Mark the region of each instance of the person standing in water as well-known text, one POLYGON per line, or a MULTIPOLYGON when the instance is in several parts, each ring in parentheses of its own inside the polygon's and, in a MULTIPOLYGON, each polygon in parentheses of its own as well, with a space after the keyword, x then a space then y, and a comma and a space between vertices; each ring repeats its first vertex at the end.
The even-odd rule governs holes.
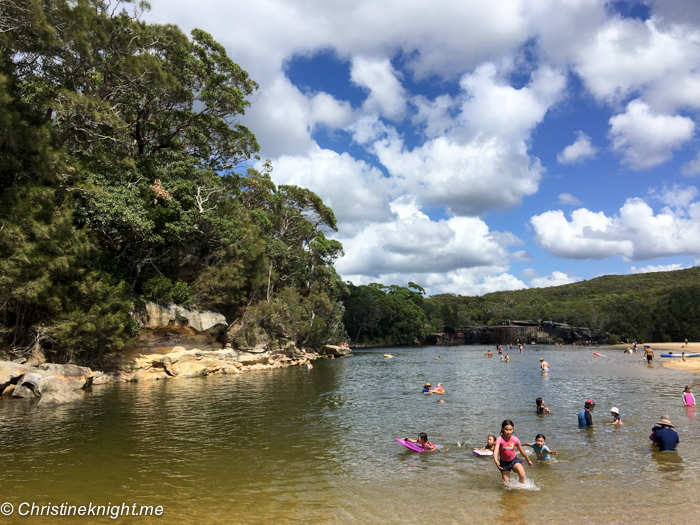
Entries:
POLYGON ((688 386, 686 386, 684 390, 683 397, 683 401, 685 406, 695 406, 695 400, 694 396, 692 392, 692 387, 688 386))
POLYGON ((644 356, 646 359, 648 364, 651 364, 654 356, 654 352, 653 351, 649 345, 645 345, 644 348, 644 356))
POLYGON ((542 358, 540 358, 540 362, 541 368, 543 372, 548 372, 549 370, 550 365, 542 358))
POLYGON ((526 460, 529 466, 533 466, 532 462, 523 448, 519 439, 513 435, 514 427, 512 420, 503 420, 501 430, 501 435, 497 438, 493 458, 498 468, 501 472, 503 481, 507 484, 510 480, 510 471, 513 470, 518 474, 520 483, 524 483, 526 478, 525 470, 520 459, 516 456, 516 448, 526 460))
POLYGON ((586 400, 584 404, 584 408, 578 413, 578 423, 580 427, 588 427, 593 425, 591 413, 595 407, 595 402, 592 400, 586 400))

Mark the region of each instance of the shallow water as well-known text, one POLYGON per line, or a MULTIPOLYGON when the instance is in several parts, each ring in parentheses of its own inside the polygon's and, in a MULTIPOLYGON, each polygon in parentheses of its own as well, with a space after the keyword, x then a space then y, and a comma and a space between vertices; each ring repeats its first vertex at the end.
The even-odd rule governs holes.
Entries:
MULTIPOLYGON (((161 505, 168 523, 395 523, 404 522, 485 523, 500 519, 516 523, 589 523, 593 522, 696 523, 700 518, 697 499, 700 494, 700 414, 683 406, 680 394, 687 383, 697 388, 699 375, 644 364, 640 355, 625 355, 614 349, 597 350, 608 356, 596 359, 588 349, 512 352, 509 364, 485 357, 481 346, 440 348, 441 361, 435 361, 434 347, 391 349, 395 359, 383 359, 384 349, 356 353, 352 358, 319 361, 311 371, 303 367, 194 379, 95 387, 81 404, 56 408, 37 407, 34 401, 0 400, 0 491, 0 502, 77 505, 161 505), (506 418, 514 420, 516 437, 531 442, 538 431, 547 435, 547 444, 558 452, 556 461, 527 467, 528 486, 504 485, 492 460, 474 456, 470 449, 482 445, 506 418), (653 453, 647 436, 660 415, 669 414, 682 439, 678 453, 653 453), (424 430, 432 442, 444 445, 442 452, 412 453, 394 441, 394 437, 414 436, 424 430), (578 429, 576 416, 585 398, 597 400, 593 429, 578 429), (447 391, 443 396, 420 394, 424 381, 443 382, 447 391), (624 427, 606 426, 612 405, 620 407, 624 427), (536 416, 534 398, 542 396, 553 414, 536 416), (538 358, 545 357, 553 371, 543 375, 539 370, 538 358)), ((108 517, 19 517, 16 511, 1 523, 105 523, 115 521, 108 517)), ((121 516, 119 522, 160 523, 164 517, 121 516)))

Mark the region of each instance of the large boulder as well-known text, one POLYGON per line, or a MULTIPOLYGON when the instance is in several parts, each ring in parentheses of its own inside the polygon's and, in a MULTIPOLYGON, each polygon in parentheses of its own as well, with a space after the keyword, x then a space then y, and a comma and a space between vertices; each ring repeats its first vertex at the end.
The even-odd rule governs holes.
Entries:
POLYGON ((40 397, 41 393, 40 394, 39 383, 45 377, 43 374, 34 372, 27 372, 19 380, 12 394, 13 398, 31 398, 40 397))
POLYGON ((57 377, 50 376, 40 379, 38 387, 41 398, 38 405, 54 404, 59 404, 78 401, 82 399, 80 394, 65 381, 57 377))
POLYGON ((322 348, 321 353, 328 356, 343 357, 347 356, 352 354, 352 352, 349 348, 345 348, 335 345, 326 345, 322 348))
POLYGON ((83 367, 72 364, 64 364, 46 363, 29 368, 28 371, 35 372, 48 376, 60 377, 66 383, 69 388, 76 389, 81 389, 90 387, 93 381, 94 375, 93 371, 87 367, 83 367))
POLYGON ((17 363, 6 361, 0 361, 0 391, 2 391, 11 384, 16 384, 20 378, 26 371, 26 366, 17 363))
POLYGON ((198 363, 190 361, 187 361, 180 363, 176 366, 177 370, 177 378, 188 378, 205 376, 209 373, 206 367, 198 363))

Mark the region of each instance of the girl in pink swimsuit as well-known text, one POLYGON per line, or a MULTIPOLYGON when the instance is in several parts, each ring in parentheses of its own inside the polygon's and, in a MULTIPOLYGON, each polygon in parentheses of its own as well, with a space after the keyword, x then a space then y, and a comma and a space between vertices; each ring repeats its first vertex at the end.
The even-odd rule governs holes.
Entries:
POLYGON ((686 386, 684 390, 683 397, 684 405, 687 406, 695 406, 695 400, 694 396, 692 392, 692 387, 688 386, 686 386))
POLYGON ((493 457, 496 464, 502 475, 503 481, 508 483, 510 479, 510 471, 513 470, 518 474, 520 483, 524 483, 526 478, 525 471, 521 461, 516 454, 516 448, 526 460, 531 468, 532 463, 517 437, 513 436, 514 426, 511 420, 505 420, 502 422, 501 435, 497 438, 493 457))

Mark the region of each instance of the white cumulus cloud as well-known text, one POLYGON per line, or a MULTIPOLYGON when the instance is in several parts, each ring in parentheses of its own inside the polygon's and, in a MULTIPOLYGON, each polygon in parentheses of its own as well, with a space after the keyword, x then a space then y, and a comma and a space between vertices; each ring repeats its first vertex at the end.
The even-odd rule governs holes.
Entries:
POLYGON ((586 134, 582 131, 576 131, 577 138, 574 143, 568 146, 561 152, 557 156, 557 161, 562 164, 572 164, 580 162, 590 158, 594 158, 597 152, 597 148, 594 147, 591 142, 591 137, 586 134))
POLYGON ((559 204, 568 205, 580 205, 582 204, 580 200, 571 194, 569 193, 561 193, 558 198, 559 200, 559 204))
MULTIPOLYGON (((681 207, 665 207, 657 213, 641 198, 628 199, 616 215, 610 217, 601 212, 597 213, 581 208, 571 213, 569 221, 561 210, 547 212, 532 217, 531 222, 535 230, 535 240, 538 245, 555 256, 576 259, 602 259, 619 255, 626 262, 654 259, 675 255, 700 255, 700 202, 695 201, 681 207)), ((685 202, 686 197, 679 193, 674 199, 669 195, 665 196, 666 201, 675 200, 676 204, 685 202)))
POLYGON ((691 118, 678 115, 673 116, 669 115, 653 114, 646 103, 637 99, 629 103, 624 113, 611 117, 609 136, 611 140, 613 150, 622 155, 623 161, 636 170, 646 169, 660 164, 670 159, 674 150, 679 148, 693 137, 695 125, 691 118))
POLYGON ((581 281, 582 279, 572 274, 568 274, 560 271, 553 271, 550 275, 541 277, 535 277, 530 280, 530 287, 535 288, 542 288, 555 286, 559 286, 581 281))
POLYGON ((667 265, 649 265, 639 268, 632 266, 629 271, 630 274, 637 274, 659 272, 664 272, 678 270, 683 269, 688 267, 681 264, 669 264, 667 265))

